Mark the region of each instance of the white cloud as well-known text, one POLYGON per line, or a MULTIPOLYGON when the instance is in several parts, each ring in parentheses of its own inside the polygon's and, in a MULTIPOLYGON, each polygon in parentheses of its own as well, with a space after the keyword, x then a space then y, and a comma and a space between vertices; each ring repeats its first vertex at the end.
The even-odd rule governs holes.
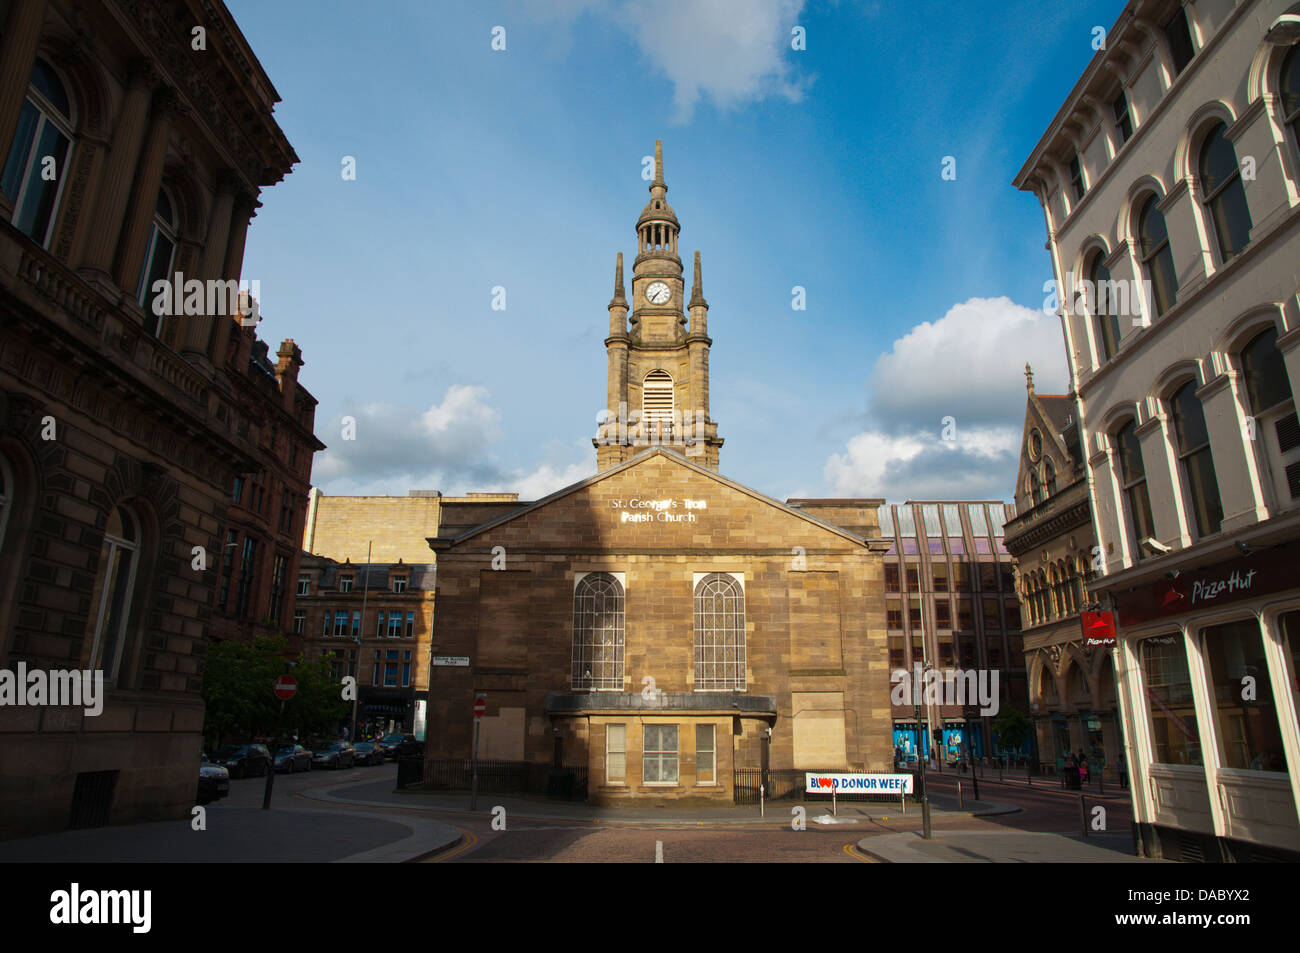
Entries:
POLYGON ((416 474, 467 472, 484 476, 496 470, 481 463, 483 450, 498 437, 498 413, 486 403, 487 391, 477 386, 455 385, 449 387, 442 402, 422 412, 380 403, 349 406, 320 433, 328 448, 314 463, 313 479, 321 485, 346 481, 352 485, 371 485, 380 480, 400 480, 416 474), (355 419, 355 439, 344 439, 343 417, 355 419))
POLYGON ((868 426, 849 440, 844 453, 829 456, 823 475, 834 496, 882 496, 888 499, 1007 499, 1013 494, 1026 397, 1023 369, 1027 361, 1034 367, 1036 390, 1063 393, 1068 383, 1063 341, 1058 320, 1005 299, 972 299, 954 306, 937 322, 923 322, 901 337, 878 359, 869 382, 868 426), (944 440, 946 423, 953 427, 944 440))
POLYGON ((1069 384, 1060 320, 1002 297, 994 299, 974 298, 953 306, 940 320, 917 325, 877 360, 870 383, 872 413, 886 430, 898 427, 939 427, 942 417, 953 415, 959 428, 976 424, 1006 424, 1023 420, 1024 366, 1028 361, 1034 368, 1036 388, 1043 393, 1063 393, 1069 384))
POLYGON ((832 487, 832 495, 848 497, 879 495, 878 487, 883 484, 890 464, 898 461, 905 462, 914 458, 924 450, 925 444, 914 436, 893 437, 879 432, 867 431, 850 438, 846 453, 832 455, 825 466, 824 475, 832 487))
POLYGON ((512 489, 517 489, 521 500, 534 501, 545 497, 556 491, 594 475, 596 471, 594 453, 589 463, 575 463, 559 469, 549 464, 544 464, 513 482, 512 489))
POLYGON ((798 101, 807 82, 794 77, 790 59, 792 28, 797 25, 806 0, 710 0, 553 0, 546 4, 528 3, 523 9, 531 16, 566 23, 586 13, 612 22, 631 36, 647 60, 674 84, 674 103, 679 121, 688 120, 699 101, 706 97, 724 109, 774 95, 798 101))

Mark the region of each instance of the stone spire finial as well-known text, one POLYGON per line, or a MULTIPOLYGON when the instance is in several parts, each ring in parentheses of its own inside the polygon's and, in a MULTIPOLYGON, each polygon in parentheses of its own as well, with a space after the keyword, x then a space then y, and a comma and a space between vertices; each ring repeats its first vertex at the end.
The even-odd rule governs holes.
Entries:
POLYGON ((1027 361, 1025 368, 1026 387, 1029 394, 1033 394, 1034 392, 1033 373, 1030 365, 1027 361))
POLYGON ((655 149, 655 177, 652 186, 656 186, 667 187, 663 175, 663 167, 662 140, 657 139, 655 149))
POLYGON ((689 305, 690 308, 701 307, 708 307, 707 303, 703 296, 701 262, 700 252, 697 249, 694 254, 694 269, 692 293, 689 305))
POLYGON ((618 304, 626 306, 626 302, 623 269, 623 257, 621 251, 617 255, 616 269, 613 298, 611 302, 611 306, 618 304))

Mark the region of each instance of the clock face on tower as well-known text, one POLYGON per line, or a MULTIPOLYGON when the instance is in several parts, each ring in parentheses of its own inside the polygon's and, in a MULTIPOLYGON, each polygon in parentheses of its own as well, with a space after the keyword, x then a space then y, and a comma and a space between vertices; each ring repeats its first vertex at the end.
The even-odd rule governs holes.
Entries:
POLYGON ((671 297, 671 290, 668 284, 661 281, 655 281, 648 285, 644 293, 646 300, 651 303, 657 305, 661 305, 667 303, 671 297))

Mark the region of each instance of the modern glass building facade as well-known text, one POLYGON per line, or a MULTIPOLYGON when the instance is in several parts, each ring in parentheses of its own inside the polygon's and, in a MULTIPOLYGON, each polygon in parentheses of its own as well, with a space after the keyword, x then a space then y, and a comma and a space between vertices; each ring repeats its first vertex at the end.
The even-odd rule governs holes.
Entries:
MULTIPOLYGON (((879 506, 881 537, 893 541, 885 556, 885 599, 890 670, 916 672, 915 666, 982 673, 992 689, 991 673, 997 672, 998 706, 1009 704, 1026 710, 1027 695, 1019 604, 1013 582, 1012 559, 1004 544, 1003 525, 1016 514, 1013 505, 998 501, 913 501, 879 506)), ((970 704, 922 704, 919 738, 915 705, 892 705, 895 745, 909 762, 933 753, 947 763, 965 756, 968 742, 976 758, 1004 753, 991 729, 992 715, 981 716, 973 698, 965 698, 970 704)), ((1024 752, 1004 752, 1016 757, 1029 754, 1024 752)))

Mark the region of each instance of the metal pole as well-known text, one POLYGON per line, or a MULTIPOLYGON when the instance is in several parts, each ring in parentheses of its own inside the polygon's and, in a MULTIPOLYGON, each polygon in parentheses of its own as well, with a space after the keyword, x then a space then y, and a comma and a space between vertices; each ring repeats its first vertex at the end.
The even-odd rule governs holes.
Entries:
POLYGON ((837 785, 836 781, 832 778, 832 794, 833 816, 837 816, 837 804, 836 797, 837 785))
POLYGON ((960 811, 964 810, 964 804, 962 783, 959 779, 957 782, 957 795, 959 812, 960 811))
MULTIPOLYGON (((361 661, 360 652, 366 624, 366 611, 368 592, 368 571, 370 563, 372 547, 372 541, 368 541, 366 568, 363 573, 363 602, 360 620, 360 630, 355 640, 358 646, 357 653, 357 662, 353 674, 354 678, 359 682, 359 673, 361 661)), ((351 727, 349 739, 354 742, 356 741, 356 728, 359 690, 359 686, 354 686, 354 695, 352 708, 351 727)))
POLYGON ((760 816, 765 818, 765 786, 760 782, 760 816))
POLYGON ((268 767, 262 808, 265 810, 270 808, 275 774, 275 753, 278 748, 282 725, 285 702, 281 700, 274 741, 271 747, 271 760, 268 767))
POLYGON ((1088 839, 1088 832, 1087 815, 1085 801, 1085 795, 1081 792, 1079 796, 1079 805, 1081 824, 1081 830, 1083 839, 1088 839))
POLYGON ((975 760, 971 739, 968 732, 967 739, 968 758, 972 767, 972 774, 973 796, 975 800, 979 801, 978 780, 977 775, 978 769, 975 760))
POLYGON ((929 803, 925 788, 926 761, 921 746, 921 707, 918 703, 915 707, 915 714, 917 729, 917 744, 918 760, 917 783, 918 790, 915 796, 920 800, 922 817, 923 837, 928 840, 931 835, 929 803))
POLYGON ((476 805, 478 785, 478 755, 479 733, 479 725, 480 719, 476 716, 474 720, 474 736, 472 762, 472 777, 470 811, 476 810, 476 805))

